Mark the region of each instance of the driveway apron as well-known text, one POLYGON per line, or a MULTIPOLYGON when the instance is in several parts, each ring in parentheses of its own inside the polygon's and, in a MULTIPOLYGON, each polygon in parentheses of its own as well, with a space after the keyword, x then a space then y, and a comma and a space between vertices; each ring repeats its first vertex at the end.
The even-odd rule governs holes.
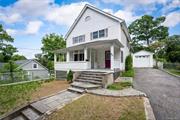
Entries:
POLYGON ((171 75, 168 74, 160 70, 156 69, 145 68, 143 69, 136 69, 135 72, 134 84, 134 88, 146 93, 150 100, 155 116, 157 120, 180 120, 180 79, 171 75))

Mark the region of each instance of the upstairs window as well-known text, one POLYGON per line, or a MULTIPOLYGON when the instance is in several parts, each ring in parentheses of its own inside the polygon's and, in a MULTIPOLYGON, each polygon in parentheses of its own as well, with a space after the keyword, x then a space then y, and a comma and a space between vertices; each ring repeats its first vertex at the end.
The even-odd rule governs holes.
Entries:
POLYGON ((97 31, 91 33, 91 40, 94 39, 105 37, 109 36, 108 35, 108 29, 106 29, 108 28, 97 31))
POLYGON ((71 38, 73 39, 73 44, 84 42, 85 42, 85 35, 81 35, 79 36, 71 38))
POLYGON ((32 67, 34 68, 32 69, 37 69, 38 68, 38 64, 34 63, 32 67))
POLYGON ((105 29, 101 30, 99 32, 99 38, 104 37, 105 37, 105 29))
POLYGON ((93 39, 99 38, 98 37, 98 31, 94 32, 93 33, 93 39))

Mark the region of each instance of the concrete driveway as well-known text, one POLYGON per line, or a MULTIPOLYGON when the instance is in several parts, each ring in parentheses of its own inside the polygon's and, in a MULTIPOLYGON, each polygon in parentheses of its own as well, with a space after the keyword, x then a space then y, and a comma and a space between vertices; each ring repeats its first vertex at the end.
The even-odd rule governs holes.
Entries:
POLYGON ((146 69, 136 69, 135 71, 134 86, 137 90, 141 90, 141 91, 146 93, 150 100, 155 116, 157 120, 180 120, 180 79, 170 75, 162 71, 157 69, 152 69, 148 68, 146 69))

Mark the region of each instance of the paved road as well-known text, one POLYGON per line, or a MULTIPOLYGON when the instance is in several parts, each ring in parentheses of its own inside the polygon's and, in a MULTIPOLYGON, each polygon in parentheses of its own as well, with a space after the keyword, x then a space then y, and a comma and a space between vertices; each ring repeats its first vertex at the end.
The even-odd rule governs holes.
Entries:
POLYGON ((180 79, 170 75, 162 71, 155 69, 136 69, 136 73, 134 83, 134 87, 139 90, 146 93, 150 100, 155 116, 157 120, 180 120, 180 79))

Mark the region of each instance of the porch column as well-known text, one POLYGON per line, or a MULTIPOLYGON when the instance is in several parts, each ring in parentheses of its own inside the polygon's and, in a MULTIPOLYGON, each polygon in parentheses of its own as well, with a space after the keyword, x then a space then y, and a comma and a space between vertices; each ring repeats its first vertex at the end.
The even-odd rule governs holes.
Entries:
POLYGON ((58 62, 57 61, 57 56, 55 52, 54 54, 54 63, 58 62))
POLYGON ((113 71, 114 67, 114 44, 113 42, 110 48, 110 55, 111 57, 110 56, 111 60, 111 68, 113 71))
POLYGON ((67 51, 66 56, 66 62, 69 62, 70 60, 70 53, 71 52, 67 51))
POLYGON ((85 47, 84 50, 84 61, 88 60, 87 59, 87 47, 85 47))

